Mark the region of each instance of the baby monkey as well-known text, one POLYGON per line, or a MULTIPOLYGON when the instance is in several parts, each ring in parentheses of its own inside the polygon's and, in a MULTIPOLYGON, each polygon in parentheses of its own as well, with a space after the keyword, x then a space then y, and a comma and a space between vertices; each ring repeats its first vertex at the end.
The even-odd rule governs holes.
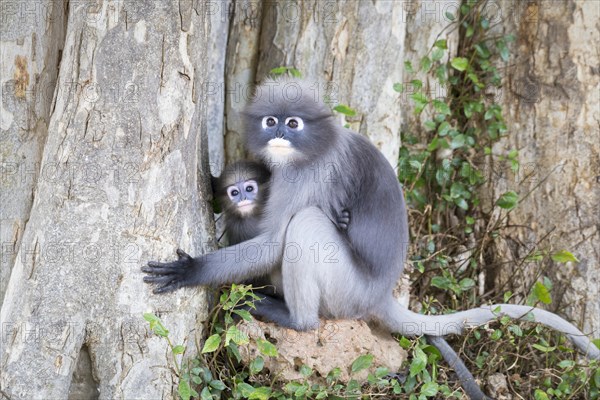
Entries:
POLYGON ((260 229, 262 212, 268 196, 271 173, 262 163, 248 160, 234 163, 227 166, 218 178, 212 178, 212 182, 214 194, 222 209, 225 228, 229 241, 229 245, 237 244, 255 237, 260 233, 260 229))

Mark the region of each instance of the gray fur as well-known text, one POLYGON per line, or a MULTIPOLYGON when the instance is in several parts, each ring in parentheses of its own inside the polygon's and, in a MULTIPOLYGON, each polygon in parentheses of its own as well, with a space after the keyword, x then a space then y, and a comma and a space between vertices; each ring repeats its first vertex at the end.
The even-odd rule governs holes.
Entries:
MULTIPOLYGON (((304 90, 300 98, 290 102, 283 89, 290 81, 269 81, 271 92, 261 85, 263 95, 255 99, 245 111, 247 146, 255 155, 262 158, 272 171, 271 190, 261 222, 261 234, 253 239, 194 259, 179 250, 179 260, 170 263, 150 262, 142 269, 149 274, 143 280, 159 285, 155 293, 169 292, 183 286, 224 284, 270 274, 279 279, 286 300, 269 299, 259 313, 283 325, 296 329, 308 329, 316 327, 319 315, 334 318, 358 318, 378 321, 391 330, 406 335, 423 335, 437 336, 462 332, 465 327, 482 324, 497 319, 496 306, 483 307, 448 315, 429 316, 413 313, 394 301, 392 291, 403 269, 409 237, 404 199, 394 171, 382 155, 366 138, 338 126, 331 113, 302 82, 298 85, 304 90), (280 122, 291 116, 304 120, 304 131, 295 133, 289 126, 276 125, 277 134, 261 126, 265 116, 275 116, 280 122), (284 163, 267 144, 276 137, 288 140, 293 151, 284 163), (315 245, 322 249, 329 245, 338 246, 335 263, 327 263, 323 257, 315 259, 310 248, 315 245), (350 210, 352 219, 346 231, 341 231, 334 226, 340 210, 350 210), (289 247, 300 248, 300 260, 284 256, 289 247), (330 171, 336 171, 333 176, 326 177, 330 171)), ((514 318, 520 318, 531 312, 537 321, 564 333, 589 357, 600 358, 600 351, 574 326, 554 314, 524 306, 500 305, 501 312, 514 318)))

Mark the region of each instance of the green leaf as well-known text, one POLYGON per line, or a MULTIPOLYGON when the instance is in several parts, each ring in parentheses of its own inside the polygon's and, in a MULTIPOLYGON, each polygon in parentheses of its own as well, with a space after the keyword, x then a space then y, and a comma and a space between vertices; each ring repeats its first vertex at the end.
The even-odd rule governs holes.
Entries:
POLYGON ((458 207, 464 210, 468 210, 468 205, 467 201, 463 198, 457 198, 459 199, 455 199, 454 202, 458 207))
POLYGON ((437 128, 437 124, 433 121, 432 120, 428 120, 424 123, 424 127, 425 127, 427 131, 433 131, 437 128))
POLYGON ((559 368, 564 369, 571 368, 575 366, 575 361, 571 360, 563 360, 558 363, 559 368))
POLYGON ((431 59, 429 57, 425 56, 421 59, 420 63, 420 67, 423 72, 427 72, 430 70, 432 63, 431 59))
POLYGON ((496 204, 500 207, 504 209, 511 210, 515 208, 517 206, 518 202, 518 194, 513 191, 509 191, 500 196, 502 197, 497 200, 496 204))
POLYGON ((249 311, 241 309, 236 309, 238 310, 233 310, 233 312, 241 317, 246 321, 252 321, 253 319, 249 311))
POLYGON ((160 319, 152 313, 144 313, 143 316, 144 319, 149 322, 150 326, 150 329, 156 334, 161 337, 168 337, 169 333, 169 332, 162 323, 160 319))
POLYGON ((260 356, 258 356, 251 362, 249 366, 251 374, 255 374, 261 372, 264 366, 264 359, 260 356))
POLYGON ((556 346, 547 346, 539 344, 534 344, 531 346, 545 353, 549 353, 555 350, 556 350, 556 346))
POLYGON ((406 72, 413 73, 414 71, 412 64, 410 61, 406 61, 405 60, 404 65, 406 72))
POLYGON ((188 381, 184 380, 185 379, 180 379, 178 387, 178 393, 181 397, 184 400, 189 400, 191 396, 191 389, 188 381))
POLYGON ((508 328, 508 330, 518 337, 522 337, 523 336, 523 332, 519 325, 510 325, 508 328))
POLYGON ((476 284, 474 280, 470 278, 463 278, 459 283, 459 285, 463 291, 465 291, 475 287, 476 284))
POLYGON ((466 138, 464 134, 459 134, 454 137, 453 137, 451 141, 450 146, 452 149, 456 149, 464 146, 465 144, 466 138))
POLYGON ((431 381, 426 383, 421 387, 420 394, 425 396, 427 397, 431 397, 435 396, 438 392, 439 386, 436 382, 431 381))
POLYGON ((272 392, 272 389, 268 387, 259 387, 254 390, 247 399, 254 400, 267 400, 269 399, 272 392))
POLYGON ((594 345, 600 349, 600 338, 596 338, 598 339, 593 339, 591 340, 594 345))
POLYGON ((266 340, 262 339, 258 339, 257 338, 256 343, 261 354, 271 357, 277 357, 278 353, 276 348, 273 344, 266 340))
POLYGON ((356 115, 356 111, 348 106, 343 104, 340 104, 334 107, 335 112, 336 111, 343 114, 351 117, 356 115))
POLYGON ((218 334, 212 334, 206 341, 203 347, 202 352, 203 353, 210 353, 215 351, 219 346, 221 342, 221 336, 218 334))
POLYGON ((439 39, 434 43, 434 47, 445 50, 446 48, 447 50, 447 40, 445 39, 439 39))
POLYGON ((283 66, 279 67, 277 67, 270 70, 270 74, 275 75, 281 75, 286 73, 287 71, 287 67, 283 66))
POLYGON ((579 262, 579 260, 570 252, 566 250, 562 250, 551 255, 552 260, 559 263, 574 262, 579 262))
POLYGON ((468 65, 468 59, 461 57, 456 57, 451 60, 451 66, 455 69, 459 71, 464 71, 467 69, 468 65))
POLYGON ((451 128, 450 124, 448 122, 444 121, 439 125, 437 133, 440 137, 446 136, 451 128))
POLYGON ((427 356, 420 347, 415 347, 413 354, 414 358, 410 366, 410 375, 411 377, 415 376, 424 370, 426 366, 427 362, 427 356))
POLYGON ((401 93, 405 92, 404 91, 404 85, 401 83, 395 83, 393 86, 393 88, 396 92, 401 93))
POLYGON ((451 115, 451 111, 449 106, 445 102, 435 99, 432 102, 436 111, 437 112, 444 115, 451 115))
POLYGON ((313 373, 312 369, 308 366, 304 364, 300 367, 299 373, 300 371, 300 374, 306 378, 307 378, 313 373))
POLYGON ((445 13, 446 18, 450 21, 454 21, 455 20, 455 16, 451 13, 447 11, 445 13))
POLYGON ((243 382, 241 382, 237 384, 236 388, 236 392, 240 394, 245 398, 247 398, 254 392, 255 388, 247 383, 243 382))
POLYGON ((238 345, 243 345, 249 343, 249 339, 248 335, 244 332, 240 331, 235 325, 229 327, 226 333, 225 340, 225 346, 229 345, 230 341, 232 341, 238 345))
POLYGON ((550 293, 547 287, 545 286, 540 282, 536 282, 536 283, 533 288, 533 294, 535 298, 545 304, 550 304, 552 301, 550 293))
POLYGON ((547 394, 543 391, 540 389, 535 389, 534 396, 535 400, 549 400, 549 398, 547 394))
POLYGON ((181 354, 185 351, 184 346, 180 345, 178 345, 173 347, 172 352, 174 354, 181 354))
POLYGON ((213 398, 211 393, 208 387, 204 387, 201 393, 200 398, 202 400, 212 400, 213 398))
POLYGON ((211 387, 215 389, 221 391, 225 390, 226 388, 225 384, 220 380, 214 380, 209 383, 210 387, 211 387))
POLYGON ((351 370, 352 374, 370 367, 373 361, 373 355, 368 354, 366 355, 362 355, 357 358, 352 364, 351 370))

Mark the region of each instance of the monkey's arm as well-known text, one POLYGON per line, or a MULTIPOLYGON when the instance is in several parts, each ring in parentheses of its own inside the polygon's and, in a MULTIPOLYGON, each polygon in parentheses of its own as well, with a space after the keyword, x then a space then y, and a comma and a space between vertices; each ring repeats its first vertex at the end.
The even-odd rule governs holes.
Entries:
POLYGON ((230 283, 268 274, 273 268, 279 264, 283 250, 280 241, 276 241, 270 235, 264 234, 234 246, 226 247, 212 253, 193 258, 180 249, 177 250, 178 260, 166 263, 151 261, 141 270, 147 274, 144 278, 144 282, 158 285, 154 293, 163 293, 173 291, 181 287, 202 285, 215 286, 230 283))

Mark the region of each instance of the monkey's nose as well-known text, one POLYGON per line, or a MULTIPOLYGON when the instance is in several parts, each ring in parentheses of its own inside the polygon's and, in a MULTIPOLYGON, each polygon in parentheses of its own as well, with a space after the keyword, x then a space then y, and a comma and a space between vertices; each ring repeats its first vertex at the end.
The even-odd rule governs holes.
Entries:
POLYGON ((284 132, 282 130, 278 129, 276 132, 276 138, 283 138, 284 136, 284 132))

